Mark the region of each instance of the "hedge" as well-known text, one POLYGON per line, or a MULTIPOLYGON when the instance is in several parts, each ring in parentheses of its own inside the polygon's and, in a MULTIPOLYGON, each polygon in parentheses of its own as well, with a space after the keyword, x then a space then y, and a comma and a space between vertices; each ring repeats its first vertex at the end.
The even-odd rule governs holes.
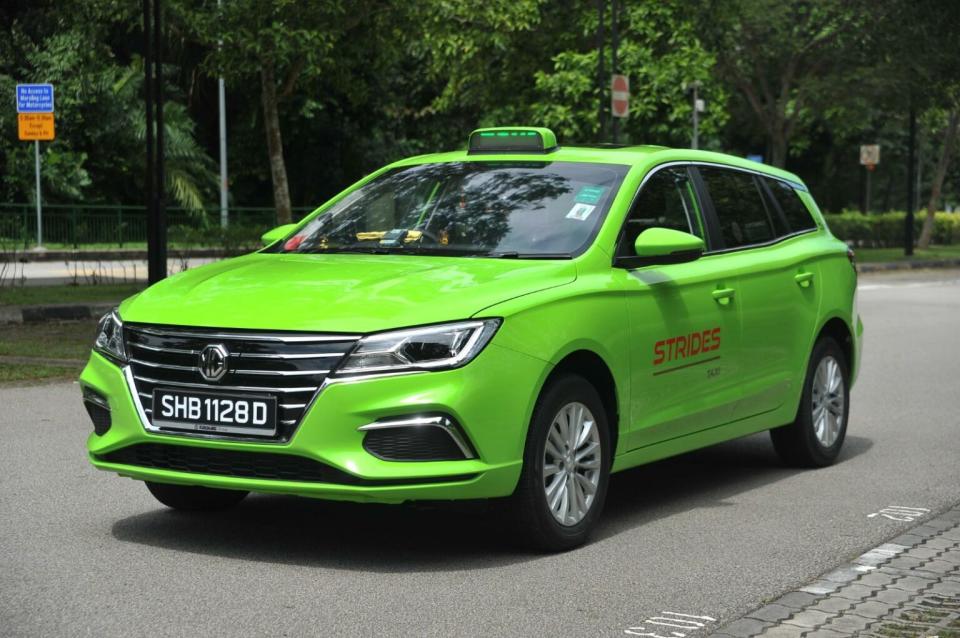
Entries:
MULTIPOLYGON (((825 218, 830 229, 835 236, 855 246, 866 247, 894 247, 902 245, 906 212, 899 211, 865 214, 852 211, 845 211, 839 214, 826 214, 825 218)), ((960 243, 960 213, 936 212, 932 243, 942 245, 960 243)), ((926 214, 925 210, 916 212, 914 224, 914 238, 919 237, 926 214)))

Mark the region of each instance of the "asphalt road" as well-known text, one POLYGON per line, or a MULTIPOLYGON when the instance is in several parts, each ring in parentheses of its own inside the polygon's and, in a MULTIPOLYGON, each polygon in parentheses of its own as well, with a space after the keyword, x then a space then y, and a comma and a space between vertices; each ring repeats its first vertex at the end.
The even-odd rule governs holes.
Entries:
POLYGON ((532 555, 513 548, 497 517, 485 509, 362 506, 256 495, 225 516, 190 516, 165 510, 136 482, 93 470, 86 462, 83 444, 90 428, 74 384, 0 389, 0 635, 6 636, 616 636, 665 611, 716 618, 702 633, 874 546, 915 524, 871 515, 890 505, 926 508, 935 514, 960 500, 960 272, 863 277, 859 299, 867 329, 862 374, 853 394, 848 440, 838 465, 814 472, 782 468, 764 434, 615 475, 603 522, 590 546, 562 555, 532 555))

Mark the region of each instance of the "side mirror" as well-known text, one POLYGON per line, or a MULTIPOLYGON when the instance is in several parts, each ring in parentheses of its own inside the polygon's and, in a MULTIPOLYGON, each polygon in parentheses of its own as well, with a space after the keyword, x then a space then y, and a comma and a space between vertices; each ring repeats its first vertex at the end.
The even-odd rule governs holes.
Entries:
POLYGON ((615 265, 620 267, 633 268, 649 265, 659 265, 683 263, 694 261, 702 256, 705 248, 704 241, 700 238, 685 232, 664 228, 651 228, 642 232, 637 238, 634 245, 636 257, 625 257, 617 258, 615 265))
POLYGON ((282 239, 292 232, 298 225, 290 223, 276 227, 268 231, 261 236, 261 241, 264 246, 268 246, 282 239))

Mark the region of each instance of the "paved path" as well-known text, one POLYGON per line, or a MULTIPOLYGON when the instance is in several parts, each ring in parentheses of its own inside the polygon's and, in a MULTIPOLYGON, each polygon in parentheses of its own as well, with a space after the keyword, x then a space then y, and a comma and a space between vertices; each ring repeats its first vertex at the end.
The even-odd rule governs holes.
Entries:
POLYGON ((159 506, 139 483, 90 469, 82 446, 90 428, 73 384, 0 389, 0 632, 5 636, 619 636, 653 618, 688 619, 703 626, 682 636, 706 635, 784 593, 792 591, 954 505, 960 496, 960 358, 960 288, 956 274, 937 274, 935 282, 913 272, 913 278, 865 278, 859 298, 867 329, 862 376, 855 390, 848 442, 838 465, 813 472, 780 466, 764 434, 615 475, 606 513, 592 544, 562 555, 534 555, 514 550, 496 518, 481 508, 418 508, 334 504, 286 497, 254 496, 230 514, 206 517, 175 514, 159 506), (891 506, 916 508, 916 516, 885 516, 891 506))
MULTIPOLYGON (((957 507, 861 555, 851 563, 823 575, 820 579, 751 612, 744 617, 726 625, 710 638, 846 638, 850 636, 870 636, 880 638, 911 638, 925 636, 960 638, 960 507, 957 507)), ((662 633, 663 624, 650 624, 651 631, 628 630, 629 634, 654 637, 662 633)), ((909 510, 898 510, 888 515, 906 515, 909 510)))

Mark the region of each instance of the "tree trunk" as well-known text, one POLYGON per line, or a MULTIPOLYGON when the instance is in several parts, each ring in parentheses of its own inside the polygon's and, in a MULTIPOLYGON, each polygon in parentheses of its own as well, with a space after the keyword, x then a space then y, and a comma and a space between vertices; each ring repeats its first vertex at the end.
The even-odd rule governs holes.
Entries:
POLYGON ((917 243, 919 250, 928 248, 932 238, 934 226, 936 208, 939 203, 943 185, 952 154, 958 128, 960 124, 960 108, 954 108, 949 115, 948 125, 945 130, 942 148, 933 177, 926 215, 920 237, 917 243))
POLYGON ((277 90, 275 76, 274 62, 269 59, 264 59, 261 64, 261 95, 268 154, 270 163, 275 205, 278 224, 289 224, 292 220, 289 187, 283 154, 283 145, 279 122, 277 90))
POLYGON ((785 135, 781 131, 776 130, 770 139, 771 156, 769 162, 771 165, 779 168, 785 168, 788 142, 785 135))

